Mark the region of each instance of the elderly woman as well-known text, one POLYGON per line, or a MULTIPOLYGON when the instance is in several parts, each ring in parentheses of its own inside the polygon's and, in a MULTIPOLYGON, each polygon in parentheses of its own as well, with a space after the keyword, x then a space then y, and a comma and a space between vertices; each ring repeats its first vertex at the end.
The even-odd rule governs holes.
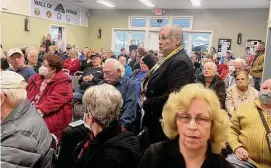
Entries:
POLYGON ((75 162, 70 165, 66 165, 67 160, 63 160, 65 165, 60 165, 60 167, 89 168, 89 167, 94 168, 108 167, 125 168, 129 167, 133 168, 137 167, 139 162, 140 156, 139 144, 137 138, 131 133, 126 131, 121 125, 118 119, 119 117, 119 112, 122 106, 122 98, 121 94, 114 86, 107 84, 100 85, 94 86, 85 91, 83 98, 83 104, 85 108, 84 121, 85 126, 89 127, 91 131, 75 150, 74 153, 79 155, 74 156, 74 160, 75 162))
POLYGON ((70 55, 69 53, 70 58, 65 60, 64 64, 64 68, 69 70, 70 71, 70 75, 73 76, 76 71, 79 71, 80 67, 80 60, 78 58, 78 52, 75 50, 70 51, 70 55))
POLYGON ((39 73, 31 78, 28 84, 27 89, 27 97, 35 106, 47 125, 50 132, 58 137, 59 141, 61 138, 63 129, 68 126, 71 121, 72 117, 72 99, 73 95, 72 86, 71 82, 67 75, 62 71, 63 65, 63 60, 59 57, 55 55, 49 55, 44 56, 43 65, 39 69, 39 73))
POLYGON ((234 76, 234 77, 236 81, 236 85, 233 86, 227 89, 226 104, 226 108, 230 116, 232 116, 240 105, 245 104, 249 102, 253 102, 258 96, 258 91, 249 85, 249 77, 247 72, 245 71, 238 71, 234 76))
MULTIPOLYGON (((145 93, 146 99, 143 103, 143 107, 145 111, 144 122, 149 131, 149 135, 150 143, 154 143, 163 140, 167 139, 163 132, 160 124, 160 120, 162 112, 162 108, 167 100, 170 93, 176 90, 189 83, 193 83, 193 74, 194 68, 191 60, 184 50, 183 41, 183 33, 181 27, 168 25, 161 28, 159 32, 159 47, 160 51, 163 55, 163 58, 159 60, 157 64, 153 67, 151 69, 143 80, 142 83, 143 92, 145 93)), ((145 57, 145 55, 142 56, 145 57)))
MULTIPOLYGON (((248 168, 256 168, 254 167, 263 168, 271 168, 271 149, 268 143, 267 131, 263 123, 265 122, 267 127, 271 128, 270 112, 271 106, 271 79, 268 79, 262 84, 260 92, 257 100, 248 103, 239 107, 234 115, 231 120, 230 129, 229 143, 231 147, 235 154, 229 156, 227 159, 235 165, 248 168)), ((271 139, 269 137, 269 144, 271 139)))
POLYGON ((158 168, 165 168, 163 167, 172 168, 197 168, 201 167, 208 168, 233 168, 233 166, 224 159, 220 154, 221 150, 224 146, 227 140, 229 125, 229 121, 225 112, 220 108, 220 104, 215 93, 211 90, 206 88, 200 84, 190 84, 185 86, 178 92, 171 93, 166 104, 164 106, 162 115, 163 117, 162 121, 163 131, 170 140, 151 145, 146 151, 142 159, 139 168, 149 168, 153 167, 158 168))
POLYGON ((222 108, 225 109, 225 108, 226 90, 224 81, 217 75, 217 66, 212 62, 208 62, 204 64, 203 69, 203 74, 199 75, 197 79, 196 78, 196 82, 200 83, 209 88, 215 91, 218 97, 222 108))

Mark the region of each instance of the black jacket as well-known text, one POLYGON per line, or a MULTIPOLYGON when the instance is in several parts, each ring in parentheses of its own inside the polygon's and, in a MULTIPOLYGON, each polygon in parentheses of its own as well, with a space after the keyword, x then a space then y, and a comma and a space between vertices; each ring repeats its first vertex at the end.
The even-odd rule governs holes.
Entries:
POLYGON ((150 77, 148 82, 148 86, 145 95, 147 99, 144 103, 143 106, 146 113, 153 113, 157 116, 161 116, 163 106, 167 100, 170 93, 179 89, 183 86, 190 83, 193 83, 193 72, 194 70, 193 65, 191 60, 185 52, 185 50, 182 50, 176 54, 159 67, 150 77))
MULTIPOLYGON (((221 108, 225 109, 226 92, 226 89, 224 81, 217 75, 215 75, 209 87, 211 89, 215 91, 219 99, 221 106, 221 108)), ((196 82, 199 83, 204 84, 202 85, 207 86, 206 83, 205 79, 203 74, 202 74, 197 77, 196 82)))
MULTIPOLYGON (((174 139, 157 143, 152 145, 146 150, 139 166, 139 168, 185 168, 186 164, 184 159, 182 155, 179 151, 179 143, 178 145, 179 136, 174 139)), ((233 168, 235 167, 228 162, 227 162, 225 158, 221 155, 212 153, 209 145, 207 152, 207 156, 201 167, 202 168, 233 168)))
POLYGON ((109 127, 105 129, 96 136, 89 144, 87 148, 86 148, 74 167, 77 168, 110 168, 108 167, 117 168, 134 168, 138 166, 140 160, 140 156, 139 143, 136 137, 131 133, 126 131, 123 131, 118 121, 114 121, 116 122, 111 123, 109 127))
POLYGON ((148 83, 147 89, 145 95, 146 99, 143 103, 143 107, 145 111, 144 124, 148 127, 149 131, 150 141, 152 143, 161 141, 167 139, 164 134, 159 120, 160 120, 162 112, 163 107, 167 100, 170 93, 179 89, 186 84, 193 83, 194 79, 194 71, 193 64, 191 60, 186 53, 184 49, 183 49, 169 59, 158 68, 150 77, 148 83), (151 133, 156 132, 153 134, 151 133))
POLYGON ((93 67, 92 61, 91 60, 88 64, 87 60, 82 60, 81 63, 80 67, 80 71, 85 71, 87 68, 92 67, 93 67))
POLYGON ((140 69, 140 65, 138 61, 137 63, 135 60, 133 60, 128 64, 132 69, 133 72, 135 69, 140 69))
POLYGON ((91 68, 87 68, 83 73, 78 82, 80 85, 80 89, 82 90, 86 90, 88 87, 96 85, 103 80, 103 68, 101 67, 93 68, 95 67, 89 67, 91 68), (94 76, 92 80, 93 81, 85 81, 82 79, 86 76, 87 76, 92 74, 94 76))

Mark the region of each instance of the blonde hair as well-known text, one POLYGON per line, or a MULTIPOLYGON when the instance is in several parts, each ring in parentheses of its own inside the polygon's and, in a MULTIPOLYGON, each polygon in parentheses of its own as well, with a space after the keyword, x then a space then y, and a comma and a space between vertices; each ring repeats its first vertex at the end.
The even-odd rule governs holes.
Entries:
POLYGON ((217 71, 217 67, 215 63, 213 62, 207 62, 203 65, 204 69, 206 66, 211 66, 212 70, 216 73, 217 71))
POLYGON ((224 147, 228 139, 229 131, 229 119, 226 112, 220 108, 220 103, 214 91, 207 88, 200 84, 190 84, 183 87, 180 91, 171 93, 163 109, 162 116, 162 122, 163 130, 165 134, 168 138, 172 139, 178 135, 178 131, 176 123, 176 113, 182 112, 186 112, 188 111, 193 100, 199 98, 204 99, 209 106, 209 112, 212 119, 211 133, 210 140, 213 153, 220 153, 222 148, 224 147))
POLYGON ((93 86, 86 90, 83 97, 83 103, 86 108, 86 113, 90 112, 93 116, 103 128, 107 128, 110 124, 110 123, 119 118, 119 113, 122 106, 122 98, 121 94, 114 86, 107 84, 101 84, 103 85, 99 85, 93 86))

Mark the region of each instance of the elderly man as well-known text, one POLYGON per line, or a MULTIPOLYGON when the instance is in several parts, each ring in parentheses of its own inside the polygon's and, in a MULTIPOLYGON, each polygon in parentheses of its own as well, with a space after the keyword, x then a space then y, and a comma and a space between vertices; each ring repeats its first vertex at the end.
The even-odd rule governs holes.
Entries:
POLYGON ((31 49, 31 50, 27 52, 27 58, 28 60, 27 65, 33 69, 37 74, 38 72, 38 71, 42 64, 41 62, 38 62, 38 51, 35 49, 31 49))
MULTIPOLYGON (((242 71, 246 70, 245 69, 245 60, 240 58, 238 58, 234 60, 234 71, 228 74, 228 75, 224 81, 225 83, 226 88, 229 88, 235 85, 236 84, 235 79, 235 73, 242 71)), ((254 87, 254 84, 253 77, 249 75, 249 85, 252 87, 254 87)))
POLYGON ((25 59, 23 54, 21 50, 17 48, 14 48, 9 50, 7 56, 8 54, 8 61, 11 65, 12 67, 10 70, 14 71, 23 76, 26 81, 27 82, 32 75, 36 74, 34 70, 31 68, 25 65, 25 59))
POLYGON ((1 83, 1 88, 0 92, 1 96, 1 167, 5 168, 20 167, 38 167, 42 168, 51 165, 53 152, 50 149, 52 138, 45 123, 37 111, 26 98, 27 96, 26 87, 26 83, 23 77, 15 72, 9 71, 1 71, 0 81, 1 83))
POLYGON ((103 67, 104 79, 105 83, 110 84, 114 86, 119 90, 122 95, 123 101, 123 108, 120 114, 120 123, 127 129, 131 131, 133 130, 134 125, 133 125, 136 118, 137 102, 137 98, 136 85, 135 81, 129 80, 131 79, 124 78, 125 70, 124 66, 117 60, 116 59, 108 58, 105 62, 105 63, 103 67))
POLYGON ((250 73, 251 77, 252 75, 254 80, 254 85, 255 89, 260 90, 260 87, 262 79, 264 65, 265 49, 265 43, 263 42, 259 42, 256 49, 256 54, 253 60, 251 69, 250 73))
POLYGON ((246 167, 271 168, 271 148, 270 144, 271 138, 267 127, 271 128, 271 122, 270 118, 271 112, 271 78, 263 82, 258 98, 254 101, 240 106, 237 110, 235 115, 231 119, 229 143, 234 152, 234 155, 229 155, 228 160, 239 167, 246 167), (269 134, 269 138, 268 139, 267 134, 269 134))
POLYGON ((143 103, 143 107, 145 111, 144 122, 149 131, 150 143, 155 143, 167 139, 162 130, 160 121, 163 107, 168 98, 169 94, 181 88, 181 87, 194 81, 194 69, 193 64, 191 60, 184 50, 183 39, 183 35, 182 28, 177 26, 172 26, 168 25, 161 28, 159 32, 159 49, 163 56, 157 63, 148 73, 142 82, 143 92, 145 93, 146 99, 143 103))
POLYGON ((81 102, 81 100, 86 89, 99 83, 103 80, 103 69, 101 65, 101 56, 98 54, 96 54, 91 56, 92 63, 93 67, 90 67, 84 70, 84 71, 78 82, 80 86, 78 90, 76 90, 74 94, 73 93, 74 103, 79 102, 81 102))

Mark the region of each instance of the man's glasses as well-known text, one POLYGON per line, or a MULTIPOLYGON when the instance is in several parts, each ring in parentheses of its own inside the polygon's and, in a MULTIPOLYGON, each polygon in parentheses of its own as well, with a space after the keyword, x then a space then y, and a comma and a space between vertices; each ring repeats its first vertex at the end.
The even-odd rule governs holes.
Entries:
POLYGON ((212 118, 210 117, 205 116, 201 115, 198 115, 195 117, 190 116, 189 114, 184 112, 185 113, 176 113, 176 119, 179 121, 183 123, 190 123, 190 122, 193 118, 197 124, 200 125, 207 125, 211 123, 212 122, 212 118))

